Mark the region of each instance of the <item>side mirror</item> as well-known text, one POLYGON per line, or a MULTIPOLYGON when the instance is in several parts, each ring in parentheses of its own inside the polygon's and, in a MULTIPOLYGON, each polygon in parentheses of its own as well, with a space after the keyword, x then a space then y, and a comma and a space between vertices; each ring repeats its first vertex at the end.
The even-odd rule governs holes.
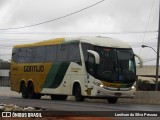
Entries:
POLYGON ((136 54, 133 55, 139 59, 139 63, 141 68, 143 67, 143 59, 139 56, 136 54))
POLYGON ((88 53, 92 54, 95 58, 95 64, 99 64, 100 62, 100 57, 98 53, 92 50, 87 50, 88 53))

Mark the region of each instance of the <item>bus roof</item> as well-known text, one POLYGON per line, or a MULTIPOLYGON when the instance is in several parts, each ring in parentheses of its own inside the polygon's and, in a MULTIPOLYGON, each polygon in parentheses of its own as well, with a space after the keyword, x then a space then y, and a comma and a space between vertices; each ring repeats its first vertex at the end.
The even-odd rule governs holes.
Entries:
POLYGON ((107 37, 95 36, 97 37, 85 37, 71 38, 66 38, 65 40, 67 41, 78 40, 83 43, 88 43, 99 46, 106 47, 122 48, 131 48, 129 44, 120 40, 115 39, 107 37))
POLYGON ((59 38, 48 40, 43 41, 35 43, 27 44, 17 45, 13 47, 17 48, 26 47, 41 46, 50 45, 62 44, 75 42, 79 42, 92 44, 98 46, 107 47, 122 48, 131 48, 130 45, 125 42, 115 39, 107 37, 102 37, 99 36, 95 37, 73 37, 59 38))

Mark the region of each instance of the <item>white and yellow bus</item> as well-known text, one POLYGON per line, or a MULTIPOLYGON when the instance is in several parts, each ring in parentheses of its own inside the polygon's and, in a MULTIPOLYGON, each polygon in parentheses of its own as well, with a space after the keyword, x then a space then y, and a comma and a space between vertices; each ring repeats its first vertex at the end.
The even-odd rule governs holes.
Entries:
MULTIPOLYGON (((109 103, 116 103, 119 98, 123 97, 130 98, 135 96, 135 90, 136 72, 135 55, 131 47, 127 43, 117 40, 111 38, 103 37, 76 37, 72 38, 60 38, 49 40, 31 44, 15 45, 12 51, 12 56, 10 78, 10 85, 12 91, 21 92, 23 98, 34 98, 38 99, 43 95, 50 95, 53 100, 66 100, 68 96, 75 96, 75 101, 84 101, 84 98, 106 98, 109 103)), ((142 63, 140 58, 138 57, 140 59, 140 63, 142 63)))

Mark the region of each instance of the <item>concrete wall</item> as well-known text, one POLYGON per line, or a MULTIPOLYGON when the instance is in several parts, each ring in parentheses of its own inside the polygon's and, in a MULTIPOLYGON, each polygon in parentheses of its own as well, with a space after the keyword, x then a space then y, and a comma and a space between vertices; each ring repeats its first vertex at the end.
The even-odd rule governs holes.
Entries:
MULTIPOLYGON (((156 75, 156 66, 144 66, 141 68, 138 66, 136 67, 137 69, 136 73, 137 72, 136 74, 139 75, 156 75)), ((159 70, 158 74, 160 75, 160 67, 159 65, 159 70)))
POLYGON ((0 69, 0 76, 3 76, 1 77, 6 76, 4 77, 9 77, 9 71, 11 70, 4 70, 0 69))
POLYGON ((0 86, 9 86, 10 85, 9 76, 9 71, 11 70, 0 70, 0 86))
POLYGON ((127 103, 142 104, 155 104, 160 105, 160 91, 138 91, 137 90, 136 95, 133 99, 130 99, 122 98, 117 101, 120 103, 127 103))

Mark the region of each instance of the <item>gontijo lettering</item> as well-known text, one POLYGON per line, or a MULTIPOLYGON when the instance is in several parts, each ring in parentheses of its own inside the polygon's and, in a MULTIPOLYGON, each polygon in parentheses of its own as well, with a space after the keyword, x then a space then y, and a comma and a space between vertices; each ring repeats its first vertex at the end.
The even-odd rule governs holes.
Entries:
POLYGON ((24 66, 24 72, 43 72, 44 70, 44 66, 42 65, 38 66, 24 66))

